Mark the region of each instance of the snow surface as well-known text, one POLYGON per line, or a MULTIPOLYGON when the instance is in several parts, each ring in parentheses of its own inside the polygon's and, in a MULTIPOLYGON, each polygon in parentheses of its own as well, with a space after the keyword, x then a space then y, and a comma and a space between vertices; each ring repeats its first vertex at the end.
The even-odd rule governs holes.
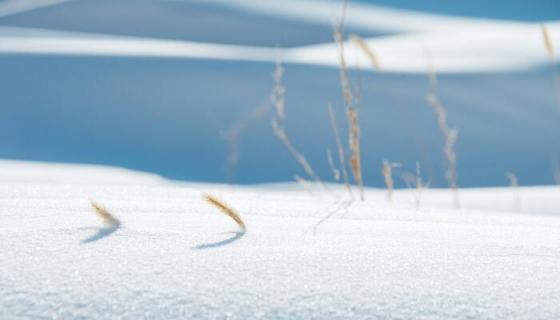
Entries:
POLYGON ((305 190, 293 185, 234 186, 172 182, 147 174, 105 167, 1 161, 0 169, 0 319, 48 318, 99 319, 183 319, 187 318, 240 319, 262 318, 285 319, 335 318, 372 319, 552 319, 560 317, 560 245, 560 189, 555 187, 484 189, 460 190, 463 210, 449 209, 451 194, 444 190, 426 190, 419 211, 413 205, 414 191, 397 191, 394 205, 384 202, 385 191, 368 188, 365 202, 348 203, 344 188, 330 185, 331 191, 305 190), (231 221, 200 199, 205 191, 217 195, 239 211, 248 226, 247 233, 240 233, 231 221), (89 206, 89 198, 106 206, 123 224, 115 230, 104 231, 89 206), (514 204, 518 194, 521 200, 519 209, 514 204))

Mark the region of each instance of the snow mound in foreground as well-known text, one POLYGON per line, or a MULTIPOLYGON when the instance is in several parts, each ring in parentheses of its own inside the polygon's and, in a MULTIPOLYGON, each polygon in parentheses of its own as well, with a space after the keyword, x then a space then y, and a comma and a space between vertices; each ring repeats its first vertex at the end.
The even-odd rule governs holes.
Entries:
POLYGON ((107 168, 0 162, 0 211, 0 318, 109 318, 113 319, 260 318, 396 319, 485 318, 551 319, 560 317, 560 271, 560 229, 558 188, 481 189, 460 191, 464 210, 448 209, 450 193, 440 190, 425 191, 419 211, 413 205, 414 191, 400 191, 395 194, 395 204, 386 204, 382 190, 367 190, 365 202, 347 202, 343 187, 331 186, 331 192, 279 186, 234 187, 221 185, 174 183, 147 175, 107 168), (238 211, 247 223, 248 232, 239 233, 234 223, 201 200, 201 194, 207 192, 219 196, 238 211), (122 223, 113 230, 105 230, 89 206, 89 198, 107 207, 122 223))

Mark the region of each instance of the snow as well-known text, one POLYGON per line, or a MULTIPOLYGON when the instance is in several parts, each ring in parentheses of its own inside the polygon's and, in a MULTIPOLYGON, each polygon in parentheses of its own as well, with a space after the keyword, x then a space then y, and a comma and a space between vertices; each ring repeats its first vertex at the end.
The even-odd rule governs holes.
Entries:
POLYGON ((548 187, 459 190, 465 207, 459 210, 447 208, 450 193, 445 190, 425 190, 420 210, 416 210, 409 199, 413 191, 397 191, 394 204, 385 203, 383 190, 367 189, 366 202, 354 202, 345 210, 345 188, 331 186, 332 192, 314 190, 314 194, 293 185, 232 186, 172 182, 132 171, 104 167, 17 162, 1 162, 0 167, 0 297, 0 318, 63 318, 162 319, 213 318, 248 319, 256 318, 455 319, 551 319, 560 317, 559 228, 560 188, 548 187), (90 242, 83 241, 99 232, 102 225, 90 209, 88 199, 93 199, 107 207, 123 223, 118 229, 90 242), (248 232, 238 233, 235 224, 200 199, 205 191, 217 195, 237 210, 247 223, 248 232), (516 192, 523 198, 522 213, 508 211, 516 192), (29 179, 29 172, 41 172, 42 178, 35 182, 29 179), (319 221, 336 208, 342 209, 318 226, 319 221))
MULTIPOLYGON (((479 26, 440 32, 399 35, 371 38, 367 43, 380 61, 381 70, 391 72, 428 73, 430 63, 437 72, 460 72, 467 73, 524 70, 547 63, 549 59, 545 49, 540 25, 521 26, 479 26)), ((0 53, 73 55, 127 57, 189 58, 217 60, 281 62, 298 64, 321 65, 335 68, 339 66, 337 46, 333 43, 286 49, 232 45, 184 41, 101 35, 14 28, 2 28, 1 32, 0 53)), ((349 67, 356 68, 371 68, 365 52, 354 44, 348 41, 346 53, 349 67)), ((550 25, 553 43, 560 43, 560 24, 550 25)))
MULTIPOLYGON (((368 45, 380 62, 381 72, 427 73, 430 65, 439 73, 464 73, 497 72, 526 70, 550 63, 550 59, 545 49, 541 25, 536 23, 507 22, 495 20, 465 19, 418 13, 360 4, 350 5, 347 20, 351 27, 360 27, 351 24, 362 21, 373 21, 382 25, 375 24, 366 28, 369 32, 381 32, 389 29, 392 33, 367 39, 368 45), (401 31, 397 26, 407 29, 401 31)), ((199 41, 190 41, 64 31, 54 31, 32 28, 0 27, 0 54, 23 54, 134 57, 147 57, 267 62, 278 62, 339 68, 337 46, 332 42, 287 48, 212 43, 199 41)), ((272 12, 282 17, 299 18, 311 24, 309 13, 323 12, 319 15, 324 21, 328 11, 340 10, 340 3, 292 0, 287 3, 248 1, 219 3, 224 6, 260 12, 272 12)), ((363 50, 348 40, 345 51, 349 68, 370 68, 370 64, 363 50)), ((553 47, 560 47, 560 24, 556 22, 546 23, 553 47)), ((330 28, 327 24, 324 32, 329 32, 330 28)))
MULTIPOLYGON (((488 19, 457 17, 425 13, 370 4, 349 1, 347 5, 345 23, 350 27, 366 30, 382 30, 399 33, 437 31, 478 26, 484 27, 500 25, 523 24, 513 22, 488 19)), ((305 0, 287 0, 280 2, 272 0, 244 0, 238 1, 212 0, 212 2, 241 11, 248 11, 270 16, 276 16, 313 23, 317 23, 329 27, 340 17, 343 5, 339 1, 305 0)))
MULTIPOLYGON (((382 71, 399 72, 427 73, 431 69, 437 72, 455 72, 470 73, 521 70, 545 64, 550 60, 545 49, 541 27, 537 24, 517 25, 496 24, 483 26, 475 25, 462 28, 449 28, 443 31, 403 34, 372 38, 366 41, 370 49, 378 58, 382 71)), ((294 50, 298 61, 333 66, 338 66, 335 44, 316 45, 294 50)), ((348 60, 349 66, 371 69, 371 65, 362 49, 352 43, 347 43, 345 50, 348 60)), ((560 46, 560 24, 556 23, 547 26, 553 42, 556 47, 560 46)))
POLYGON ((265 48, 207 43, 171 40, 148 39, 118 36, 106 36, 102 35, 51 31, 20 28, 5 28, 0 30, 4 35, 0 44, 0 52, 4 53, 68 55, 105 56, 183 58, 212 59, 246 61, 272 61, 277 50, 273 48, 265 48))
MULTIPOLYGON (((323 178, 329 174, 324 152, 334 144, 325 106, 333 103, 339 119, 344 117, 340 92, 337 49, 330 39, 332 21, 340 17, 341 4, 333 1, 298 0, 272 1, 138 1, 134 2, 45 0, 0 0, 1 129, 0 158, 45 160, 53 163, 0 160, 0 319, 555 319, 560 318, 560 186, 549 186, 557 160, 558 114, 554 87, 557 65, 546 53, 540 23, 439 15, 351 2, 346 15, 347 32, 360 34, 379 58, 382 72, 371 73, 365 55, 351 41, 344 44, 352 78, 362 89, 360 110, 365 183, 381 186, 378 164, 385 158, 402 163, 404 172, 419 163, 432 185, 443 186, 443 167, 438 129, 423 96, 430 90, 426 77, 430 64, 438 74, 438 95, 448 108, 450 124, 462 132, 457 146, 459 185, 479 187, 458 190, 461 208, 453 208, 453 193, 445 188, 424 190, 417 206, 417 189, 398 189, 389 204, 384 189, 366 188, 366 201, 351 201, 344 186, 330 183, 308 189, 294 183, 235 185, 191 181, 224 181, 223 167, 228 147, 223 139, 229 128, 247 128, 239 144, 240 162, 232 172, 239 183, 286 180, 300 169, 271 132, 265 108, 262 119, 247 119, 262 109, 254 107, 269 99, 274 62, 285 62, 289 134, 323 178), (248 227, 245 231, 201 198, 206 193, 218 196, 239 212, 248 227), (107 208, 119 223, 104 225, 91 208, 91 200, 107 208), (541 184, 534 187, 481 187, 506 184, 503 172, 516 172, 521 184, 541 184), (112 164, 154 172, 185 181, 168 180, 155 174, 114 167, 63 162, 112 164)), ((560 23, 546 22, 554 48, 560 47, 560 23)))

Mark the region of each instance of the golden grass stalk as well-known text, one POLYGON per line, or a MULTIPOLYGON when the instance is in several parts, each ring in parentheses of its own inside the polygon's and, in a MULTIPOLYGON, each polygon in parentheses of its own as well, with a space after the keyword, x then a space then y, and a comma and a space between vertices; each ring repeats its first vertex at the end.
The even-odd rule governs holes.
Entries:
POLYGON ((551 60, 555 60, 555 49, 552 41, 547 27, 543 24, 541 24, 541 29, 543 37, 544 45, 547 52, 547 54, 551 60))
POLYGON ((372 51, 370 47, 362 38, 357 35, 351 33, 350 37, 351 41, 361 49, 364 53, 365 54, 374 70, 379 71, 381 70, 379 60, 376 54, 372 51))
POLYGON ((358 116, 357 111, 352 108, 347 109, 350 126, 349 140, 351 155, 350 159, 350 163, 355 181, 358 185, 360 189, 360 197, 363 202, 364 199, 364 190, 363 185, 361 164, 360 147, 360 143, 359 136, 360 134, 358 122, 358 116))
POLYGON ((90 199, 90 203, 96 214, 101 220, 104 225, 109 226, 115 226, 120 224, 120 221, 112 215, 109 212, 105 207, 96 202, 90 199))
POLYGON ((272 126, 274 134, 277 136, 286 147, 299 164, 300 164, 308 176, 316 182, 322 183, 322 181, 313 169, 303 154, 300 153, 294 146, 286 132, 274 118, 272 121, 272 126))
POLYGON ((352 199, 353 195, 349 182, 348 173, 347 173, 345 157, 344 151, 341 140, 337 124, 336 125, 336 120, 332 106, 329 103, 328 107, 331 124, 335 137, 338 152, 338 156, 341 168, 342 174, 343 179, 346 187, 352 199))
POLYGON ((272 128, 274 133, 281 141, 300 165, 302 166, 306 174, 313 180, 320 183, 326 187, 320 178, 315 172, 303 154, 298 151, 293 144, 287 133, 282 125, 285 117, 284 99, 284 95, 286 91, 283 82, 283 68, 281 64, 277 63, 275 72, 274 73, 274 87, 272 96, 272 100, 276 110, 276 114, 272 121, 272 128))
POLYGON ((218 198, 209 194, 204 194, 202 198, 212 205, 217 208, 223 213, 228 216, 235 221, 242 231, 246 231, 246 226, 244 222, 238 214, 229 206, 224 202, 218 198))
POLYGON ((448 165, 447 169, 445 173, 445 177, 448 182, 449 186, 453 191, 454 195, 454 204, 457 209, 460 205, 458 194, 458 181, 456 169, 457 157, 454 148, 458 135, 458 130, 454 128, 450 129, 447 123, 447 111, 434 93, 429 93, 426 98, 434 111, 437 118, 438 126, 445 140, 443 151, 445 157, 448 165))
POLYGON ((340 68, 340 77, 342 92, 344 98, 349 127, 349 146, 351 154, 350 159, 350 164, 354 179, 360 190, 360 199, 364 201, 364 194, 361 163, 360 148, 360 133, 358 121, 358 113, 353 107, 353 97, 350 86, 346 61, 344 54, 344 43, 343 30, 346 7, 347 2, 345 0, 344 4, 342 17, 340 22, 334 26, 333 36, 338 48, 340 68))
POLYGON ((517 176, 514 173, 510 172, 506 172, 506 177, 509 181, 510 183, 510 187, 514 189, 515 195, 514 194, 515 199, 515 203, 514 207, 517 212, 521 211, 521 201, 519 192, 518 187, 519 185, 517 176))
POLYGON ((393 197, 392 199, 394 187, 394 181, 392 176, 392 172, 394 168, 396 168, 400 167, 400 164, 384 160, 383 163, 382 172, 381 172, 385 182, 387 189, 387 193, 386 197, 388 202, 392 203, 393 197))
POLYGON ((340 179, 340 170, 337 169, 334 163, 334 162, 331 150, 329 149, 327 149, 327 158, 329 166, 333 174, 333 179, 338 182, 340 179))

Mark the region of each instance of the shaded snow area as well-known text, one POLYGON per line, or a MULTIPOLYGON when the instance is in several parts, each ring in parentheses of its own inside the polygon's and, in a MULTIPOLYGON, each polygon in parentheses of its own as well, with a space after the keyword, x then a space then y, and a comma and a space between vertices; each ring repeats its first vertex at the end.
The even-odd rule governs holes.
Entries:
POLYGON ((298 319, 554 319, 560 317, 560 218, 560 188, 550 187, 459 190, 463 209, 451 209, 451 193, 444 190, 425 190, 418 211, 414 204, 415 190, 395 192, 393 205, 385 202, 385 190, 367 189, 365 202, 349 202, 344 186, 329 185, 329 191, 305 189, 298 185, 285 184, 238 187, 214 184, 177 183, 146 174, 106 167, 57 165, 2 161, 0 167, 0 319, 141 319, 184 319, 188 318, 247 319, 259 318, 298 319), (247 225, 247 233, 239 233, 234 222, 202 200, 202 193, 210 193, 222 199, 239 212, 247 225), (122 223, 111 230, 103 226, 90 207, 89 200, 94 200, 106 207, 122 223))
MULTIPOLYGON (((172 179, 219 183, 232 182, 244 184, 290 181, 295 174, 304 176, 299 165, 272 132, 270 96, 274 82, 271 76, 279 59, 285 66, 286 130, 296 148, 303 153, 321 179, 332 180, 326 150, 336 148, 326 105, 332 104, 342 137, 346 141, 346 113, 341 89, 338 52, 333 40, 333 22, 341 20, 343 9, 342 1, 294 0, 122 1, 0 0, 0 158, 4 159, 109 165, 150 172, 172 179)), ((348 2, 345 18, 345 57, 359 115, 364 183, 372 187, 383 187, 383 179, 379 173, 384 159, 401 163, 404 170, 413 171, 418 161, 431 186, 447 187, 442 150, 444 142, 426 96, 433 89, 448 113, 448 126, 460 130, 456 146, 458 183, 463 187, 507 186, 506 172, 514 172, 522 186, 554 184, 554 171, 560 166, 558 78, 558 53, 560 46, 560 2, 553 0, 440 1, 366 0, 348 2), (350 35, 358 35, 378 59, 380 70, 372 69, 370 56, 350 35), (546 26, 550 46, 556 48, 552 57, 545 47, 542 24, 546 26), (432 87, 427 74, 435 71, 437 87, 432 87)), ((399 178, 395 185, 405 187, 399 178)))

